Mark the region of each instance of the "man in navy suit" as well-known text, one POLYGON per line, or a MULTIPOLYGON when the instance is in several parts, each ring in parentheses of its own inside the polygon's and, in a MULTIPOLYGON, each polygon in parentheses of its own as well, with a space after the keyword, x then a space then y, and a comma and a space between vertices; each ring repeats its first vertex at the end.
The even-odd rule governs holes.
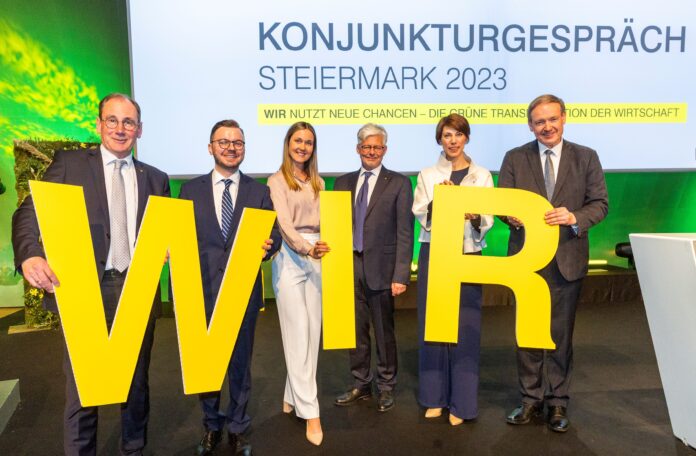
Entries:
POLYGON ((350 366, 354 381, 350 389, 335 399, 335 406, 349 406, 372 395, 372 383, 375 379, 378 392, 377 411, 386 412, 395 405, 393 391, 396 385, 397 367, 397 350, 394 329, 394 297, 404 292, 410 280, 414 224, 412 210, 413 198, 410 180, 405 176, 387 169, 382 164, 382 160, 387 151, 387 132, 383 127, 369 123, 359 129, 356 150, 361 160, 360 170, 336 178, 334 190, 351 191, 355 208, 353 216, 355 302, 356 310, 356 348, 350 351, 350 366), (376 376, 371 367, 370 321, 374 331, 377 356, 376 376))
MULTIPOLYGON (((85 200, 107 326, 111 327, 134 248, 137 233, 150 195, 169 196, 169 180, 166 174, 133 158, 131 152, 142 131, 140 106, 129 96, 115 93, 107 96, 99 103, 99 116, 96 121, 97 131, 101 138, 101 147, 92 149, 72 151, 58 151, 43 177, 43 181, 83 186, 85 200)), ((58 312, 53 291, 60 283, 45 258, 32 198, 28 196, 13 215, 12 233, 16 267, 33 287, 45 289, 44 307, 49 311, 58 312)), ((155 324, 153 311, 142 345, 127 401, 121 405, 121 454, 141 455, 146 442, 146 431, 149 413, 148 371, 155 324)), ((66 347, 63 369, 66 376, 66 400, 64 414, 64 450, 66 455, 96 455, 98 408, 81 406, 66 347)))
MULTIPOLYGON (((211 318, 242 212, 244 207, 273 210, 269 188, 240 172, 239 168, 245 156, 245 146, 244 133, 235 120, 223 120, 213 125, 208 150, 215 160, 214 168, 210 173, 191 180, 182 186, 180 198, 193 200, 196 225, 207 321, 211 318)), ((251 361, 255 327, 258 313, 263 304, 263 291, 259 272, 246 310, 228 369, 230 403, 224 413, 220 412, 220 392, 201 394, 200 400, 204 414, 205 433, 196 449, 196 455, 211 455, 221 440, 223 428, 227 430, 230 444, 237 454, 251 454, 251 446, 243 435, 249 427, 251 419, 247 412, 251 386, 251 361)), ((270 237, 262 248, 266 251, 264 260, 270 258, 281 245, 280 234, 275 223, 270 237)))
MULTIPOLYGON (((588 270, 589 245, 588 230, 605 218, 608 211, 608 196, 603 172, 596 150, 564 140, 563 135, 566 114, 564 101, 553 95, 541 95, 531 102, 527 110, 528 126, 537 139, 507 152, 501 166, 498 183, 499 187, 528 190, 547 198, 554 208, 544 215, 546 224, 559 227, 559 242, 556 254, 550 263, 538 273, 547 281, 551 295, 551 334, 556 346, 555 350, 517 348, 518 377, 522 403, 507 416, 507 423, 515 425, 526 424, 542 413, 545 403, 548 407, 548 426, 554 432, 566 432, 569 427, 567 410, 573 353, 572 344, 576 307, 582 281, 588 270), (546 386, 543 378, 546 370, 546 386)), ((519 219, 512 217, 502 217, 510 227, 508 254, 513 256, 522 249, 525 236, 524 227, 519 219)))

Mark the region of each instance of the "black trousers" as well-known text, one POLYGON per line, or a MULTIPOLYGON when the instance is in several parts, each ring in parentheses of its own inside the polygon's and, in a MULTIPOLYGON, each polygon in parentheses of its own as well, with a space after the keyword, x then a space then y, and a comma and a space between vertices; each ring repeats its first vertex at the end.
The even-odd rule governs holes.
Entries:
POLYGON ((354 273, 356 328, 356 348, 349 351, 349 355, 351 372, 354 378, 354 387, 364 390, 370 389, 375 376, 371 367, 371 347, 370 324, 372 324, 376 346, 377 364, 376 384, 379 391, 392 391, 396 385, 397 365, 397 349, 394 328, 394 299, 390 289, 382 290, 371 290, 367 285, 362 254, 354 253, 354 273))
POLYGON ((569 389, 572 371, 573 353, 572 341, 577 303, 580 292, 582 280, 568 281, 561 275, 555 259, 539 273, 545 279, 550 289, 551 297, 551 335, 557 349, 551 350, 517 348, 517 360, 519 387, 523 403, 542 407, 545 401, 550 406, 567 406, 569 399, 569 389), (544 370, 546 374, 546 382, 544 382, 544 370))
MULTIPOLYGON (((120 448, 121 454, 140 454, 146 443, 146 436, 149 413, 149 397, 148 374, 151 350, 154 338, 155 318, 151 315, 143 340, 127 401, 121 405, 121 441, 120 448)), ((64 413, 64 450, 66 455, 73 456, 97 455, 97 447, 98 407, 82 407, 76 385, 66 345, 63 365, 63 369, 66 379, 66 397, 64 413)), ((107 271, 100 285, 108 328, 111 328, 124 282, 126 276, 110 275, 107 271)))
POLYGON ((248 430, 252 421, 248 411, 248 406, 251 390, 251 367, 255 329, 259 310, 254 306, 249 306, 246 311, 242 322, 227 371, 227 375, 229 395, 229 403, 224 412, 220 411, 221 391, 200 394, 199 398, 204 415, 203 422, 205 429, 209 431, 217 431, 225 429, 229 432, 235 434, 241 434, 248 430))

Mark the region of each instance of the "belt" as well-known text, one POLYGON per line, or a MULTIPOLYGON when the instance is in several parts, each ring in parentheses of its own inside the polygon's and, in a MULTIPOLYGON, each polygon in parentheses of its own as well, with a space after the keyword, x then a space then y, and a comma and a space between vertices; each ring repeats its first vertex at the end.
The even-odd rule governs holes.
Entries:
POLYGON ((120 272, 119 271, 115 269, 105 270, 104 273, 104 277, 118 277, 118 278, 127 276, 126 275, 128 270, 127 267, 124 271, 120 272))

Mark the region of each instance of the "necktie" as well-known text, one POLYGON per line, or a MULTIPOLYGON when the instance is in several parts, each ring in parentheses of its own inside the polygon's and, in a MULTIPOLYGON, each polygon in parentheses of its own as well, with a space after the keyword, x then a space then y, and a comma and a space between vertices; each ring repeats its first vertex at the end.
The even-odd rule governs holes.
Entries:
POLYGON ((547 199, 550 201, 553 195, 555 184, 555 174, 551 157, 553 153, 549 148, 544 153, 546 156, 545 160, 544 179, 546 189, 547 199))
POLYGON ((127 217, 125 187, 124 181, 121 171, 122 166, 127 162, 124 160, 117 160, 114 164, 114 170, 112 176, 110 219, 111 231, 111 242, 110 246, 112 257, 112 262, 113 268, 122 273, 127 268, 130 262, 130 252, 127 225, 127 217))
POLYGON ((368 201, 369 179, 373 174, 369 171, 364 173, 364 180, 358 193, 355 205, 355 218, 353 235, 354 245, 354 250, 361 253, 363 250, 363 233, 368 201))
POLYGON ((234 182, 230 179, 224 179, 225 188, 222 195, 221 222, 221 227, 222 235, 226 241, 230 233, 232 224, 233 206, 230 191, 230 185, 234 182))

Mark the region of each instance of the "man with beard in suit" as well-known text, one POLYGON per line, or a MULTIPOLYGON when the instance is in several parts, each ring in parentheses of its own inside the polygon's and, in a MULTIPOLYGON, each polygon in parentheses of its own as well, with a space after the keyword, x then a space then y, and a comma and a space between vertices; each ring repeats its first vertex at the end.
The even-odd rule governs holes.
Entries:
MULTIPOLYGON (((211 318, 244 207, 273 210, 269 188, 242 173, 239 169, 246 152, 244 132, 235 120, 221 120, 212 127, 208 149, 215 162, 213 171, 183 184, 179 198, 193 200, 203 285, 207 323, 211 318)), ((249 429, 251 419, 247 411, 251 387, 251 364, 255 327, 258 314, 263 305, 263 294, 260 271, 250 297, 228 368, 229 404, 224 412, 220 412, 220 392, 205 393, 199 396, 203 411, 205 432, 196 450, 197 455, 211 455, 222 439, 223 428, 227 430, 229 443, 235 454, 250 455, 252 450, 244 434, 249 429)), ((280 233, 275 223, 270 238, 259 249, 259 255, 265 253, 264 259, 270 258, 281 245, 280 233)))

